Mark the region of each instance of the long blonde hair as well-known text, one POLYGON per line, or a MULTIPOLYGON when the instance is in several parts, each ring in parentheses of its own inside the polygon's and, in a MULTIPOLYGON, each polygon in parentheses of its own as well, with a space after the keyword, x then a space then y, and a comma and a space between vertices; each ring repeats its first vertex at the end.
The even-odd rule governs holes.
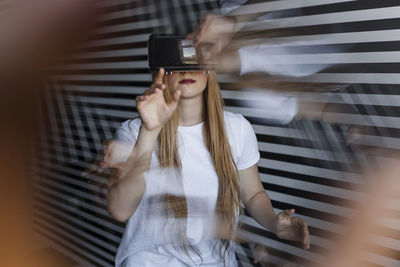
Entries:
MULTIPOLYGON (((238 216, 241 211, 240 203, 239 182, 238 171, 232 154, 225 127, 223 110, 224 104, 219 85, 216 79, 215 72, 209 72, 207 86, 203 93, 203 104, 204 116, 203 133, 204 141, 212 159, 219 181, 216 211, 220 222, 224 226, 218 228, 225 231, 217 233, 220 254, 223 260, 229 244, 234 237, 238 216)), ((159 137, 159 143, 158 158, 161 167, 172 167, 181 168, 181 163, 177 143, 177 131, 179 119, 179 111, 177 110, 161 130, 159 137)), ((187 207, 185 197, 180 201, 176 201, 178 197, 168 196, 167 201, 177 217, 187 216, 187 207), (185 203, 174 204, 178 202, 183 202, 185 203)), ((171 101, 172 95, 166 82, 164 81, 167 87, 164 91, 164 95, 167 102, 171 101)), ((193 249, 190 243, 188 247, 193 249)))

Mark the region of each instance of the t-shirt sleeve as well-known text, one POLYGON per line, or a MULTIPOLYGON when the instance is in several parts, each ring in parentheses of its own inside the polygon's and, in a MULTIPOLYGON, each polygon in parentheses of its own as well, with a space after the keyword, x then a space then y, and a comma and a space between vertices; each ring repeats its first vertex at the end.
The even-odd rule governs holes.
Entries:
POLYGON ((252 101, 251 106, 251 112, 252 116, 257 117, 262 117, 265 123, 273 125, 285 125, 290 123, 294 119, 298 112, 298 99, 296 95, 284 93, 279 93, 271 91, 256 89, 248 89, 236 93, 239 98, 245 98, 249 97, 252 99, 257 99, 257 101, 252 101))
POLYGON ((251 124, 242 116, 241 123, 241 147, 242 145, 241 152, 238 156, 237 165, 238 170, 243 170, 248 168, 252 166, 258 162, 260 158, 260 154, 258 148, 258 144, 256 136, 253 128, 251 124))
POLYGON ((304 60, 292 55, 299 49, 294 46, 288 46, 272 44, 261 44, 259 45, 243 46, 238 51, 241 63, 240 70, 240 75, 256 72, 263 72, 272 75, 279 75, 289 77, 303 77, 315 74, 325 69, 326 66, 319 64, 308 64, 306 67, 304 60))
POLYGON ((220 10, 221 14, 226 15, 227 15, 234 10, 238 8, 247 2, 249 0, 219 0, 220 10))
POLYGON ((120 162, 124 162, 128 159, 131 152, 133 148, 136 143, 139 132, 140 126, 141 124, 139 119, 134 119, 123 122, 116 132, 114 142, 111 153, 111 165, 120 162))

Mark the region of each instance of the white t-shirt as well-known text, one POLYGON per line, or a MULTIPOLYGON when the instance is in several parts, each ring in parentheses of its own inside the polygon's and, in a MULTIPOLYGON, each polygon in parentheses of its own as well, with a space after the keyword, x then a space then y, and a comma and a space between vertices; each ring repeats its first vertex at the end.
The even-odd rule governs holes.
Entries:
MULTIPOLYGON (((215 241, 214 230, 215 220, 214 216, 218 193, 218 178, 209 153, 204 143, 202 132, 203 123, 188 127, 178 126, 178 144, 182 165, 182 170, 160 169, 156 155, 157 143, 153 152, 150 168, 144 175, 146 183, 145 193, 137 209, 128 221, 116 258, 116 266, 171 266, 175 267, 184 266, 224 266, 219 255, 218 248, 213 251, 213 246, 215 241), (177 195, 184 194, 187 200, 187 219, 166 218, 160 195, 170 193, 177 195), (183 251, 174 248, 174 236, 178 233, 182 233, 181 229, 186 229, 186 235, 190 243, 201 253, 202 262, 198 255, 189 250, 190 260, 183 251)), ((260 157, 256 136, 250 123, 241 115, 225 111, 224 115, 226 130, 234 160, 239 170, 247 169, 257 163, 260 157)), ((136 141, 140 128, 141 122, 138 118, 124 122, 118 130, 116 136, 117 143, 112 154, 112 163, 126 161, 136 141)), ((234 244, 230 245, 226 258, 226 266, 237 266, 234 250, 234 244)))

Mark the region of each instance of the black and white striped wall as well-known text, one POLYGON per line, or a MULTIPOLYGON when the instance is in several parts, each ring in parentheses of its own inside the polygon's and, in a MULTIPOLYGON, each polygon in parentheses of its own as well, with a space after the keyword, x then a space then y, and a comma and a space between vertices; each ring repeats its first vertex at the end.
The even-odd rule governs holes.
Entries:
MULTIPOLYGON (((306 265, 313 262, 323 262, 323 254, 333 246, 332 239, 343 233, 343 225, 355 214, 354 206, 363 198, 360 189, 365 182, 362 173, 372 167, 370 159, 346 146, 346 130, 349 125, 360 125, 372 130, 358 141, 360 145, 400 150, 400 2, 396 0, 364 0, 360 1, 338 0, 283 0, 279 1, 253 1, 247 5, 247 12, 272 11, 271 23, 255 22, 251 30, 262 36, 263 31, 280 29, 295 30, 296 35, 274 37, 268 40, 283 43, 294 41, 311 41, 298 47, 298 53, 291 55, 306 64, 326 64, 333 65, 315 76, 312 82, 325 83, 341 83, 346 88, 334 93, 310 93, 306 99, 310 102, 325 102, 353 108, 337 114, 337 124, 308 119, 296 119, 286 126, 269 124, 263 117, 262 110, 250 107, 259 100, 256 95, 230 90, 234 79, 226 75, 219 76, 227 110, 242 114, 252 123, 258 138, 261 157, 259 164, 260 176, 277 212, 289 208, 295 208, 297 214, 309 223, 311 236, 311 251, 305 251, 298 245, 280 240, 270 232, 261 228, 251 217, 243 216, 243 234, 249 241, 267 246, 270 256, 268 260, 271 266, 279 266, 288 261, 306 265)), ((112 138, 120 122, 136 116, 135 97, 143 92, 151 82, 147 59, 147 39, 152 32, 168 32, 189 33, 194 27, 203 13, 219 11, 218 1, 204 0, 102 0, 97 3, 101 14, 91 38, 80 50, 54 69, 53 74, 46 82, 46 99, 43 109, 45 133, 38 144, 40 153, 34 169, 38 177, 36 194, 35 229, 60 251, 74 258, 84 266, 112 266, 117 248, 125 226, 113 220, 107 212, 105 200, 107 179, 100 175, 83 173, 98 163, 104 141, 112 138)), ((372 236, 370 249, 365 257, 365 266, 400 266, 400 203, 398 199, 387 207, 393 212, 381 220, 379 234, 372 236)), ((250 245, 244 244, 237 249, 237 255, 242 266, 252 266, 250 245)), ((239 34, 247 35, 246 28, 239 34)), ((374 161, 387 160, 383 157, 374 161)))

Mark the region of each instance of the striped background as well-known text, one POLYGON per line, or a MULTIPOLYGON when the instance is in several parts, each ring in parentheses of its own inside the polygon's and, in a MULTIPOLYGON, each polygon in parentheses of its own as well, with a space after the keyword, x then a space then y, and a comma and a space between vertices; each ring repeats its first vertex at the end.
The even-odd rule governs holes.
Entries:
MULTIPOLYGON (((312 247, 310 251, 305 251, 295 244, 280 240, 267 230, 263 229, 250 217, 243 216, 243 236, 251 242, 238 247, 237 254, 242 266, 252 266, 251 247, 255 243, 266 245, 270 254, 268 260, 271 266, 281 265, 287 261, 300 263, 323 262, 322 256, 333 244, 332 239, 343 233, 343 226, 354 213, 353 206, 362 199, 363 170, 372 169, 383 157, 373 160, 345 146, 345 135, 348 125, 364 125, 370 132, 358 141, 360 145, 400 150, 400 75, 400 2, 396 0, 365 0, 361 1, 319 0, 284 0, 280 1, 251 1, 246 12, 273 11, 268 21, 253 22, 238 35, 260 38, 273 31, 285 29, 293 31, 297 35, 280 36, 267 40, 289 46, 291 41, 311 42, 297 46, 294 55, 304 64, 323 64, 331 66, 315 76, 312 82, 327 83, 343 83, 343 89, 336 93, 312 93, 306 97, 309 102, 327 101, 340 107, 351 106, 351 111, 338 113, 334 124, 308 119, 296 119, 286 126, 269 124, 261 111, 251 107, 257 103, 257 95, 230 90, 234 79, 226 75, 219 76, 227 110, 243 114, 253 125, 258 138, 261 157, 259 164, 260 176, 277 212, 289 208, 295 208, 297 214, 309 223, 312 247)), ((80 50, 54 69, 53 74, 45 83, 46 99, 43 109, 45 133, 39 141, 39 156, 34 169, 38 177, 36 197, 35 228, 59 250, 74 258, 84 266, 111 266, 125 226, 113 220, 106 210, 105 197, 106 178, 102 175, 82 175, 85 170, 98 163, 103 141, 111 139, 120 122, 137 115, 134 98, 150 84, 151 76, 147 68, 147 39, 151 32, 169 32, 188 33, 194 28, 202 14, 220 10, 216 1, 202 0, 101 0, 97 6, 101 12, 96 29, 89 41, 80 50)), ((365 265, 378 266, 400 266, 400 202, 388 205, 391 215, 382 219, 377 235, 372 236, 370 249, 365 257, 365 265)), ((308 78, 298 78, 303 82, 308 78)))

